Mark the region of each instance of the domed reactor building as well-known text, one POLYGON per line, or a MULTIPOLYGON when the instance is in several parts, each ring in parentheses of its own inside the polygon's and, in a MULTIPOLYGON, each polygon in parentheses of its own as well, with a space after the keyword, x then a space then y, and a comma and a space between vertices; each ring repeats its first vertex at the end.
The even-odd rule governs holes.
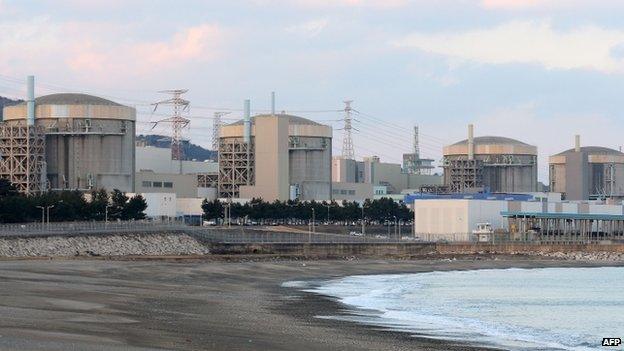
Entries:
POLYGON ((575 137, 575 147, 549 157, 549 183, 551 191, 561 193, 566 200, 589 200, 611 198, 624 199, 624 152, 604 147, 594 146, 580 146, 580 135, 575 137))
POLYGON ((473 125, 468 126, 468 139, 444 147, 443 154, 444 184, 450 192, 459 193, 466 193, 482 191, 504 193, 533 192, 537 190, 537 151, 536 147, 514 139, 504 137, 492 136, 473 137, 473 125))
POLYGON ((3 121, 0 125, 0 177, 6 177, 19 187, 21 192, 34 193, 49 190, 77 190, 86 191, 103 188, 109 190, 116 189, 131 193, 134 189, 134 177, 135 157, 134 150, 136 109, 98 97, 84 94, 54 94, 34 98, 33 82, 29 81, 29 97, 27 102, 3 108, 3 121))
POLYGON ((266 201, 295 199, 304 200, 329 200, 331 196, 332 128, 304 118, 283 113, 249 116, 249 106, 246 102, 245 119, 221 127, 219 141, 219 197, 230 198, 261 198, 266 201))

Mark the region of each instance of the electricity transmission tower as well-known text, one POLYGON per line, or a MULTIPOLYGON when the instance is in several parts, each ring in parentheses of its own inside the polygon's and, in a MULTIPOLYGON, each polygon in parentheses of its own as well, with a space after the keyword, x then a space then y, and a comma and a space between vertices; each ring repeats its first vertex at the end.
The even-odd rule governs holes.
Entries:
POLYGON ((354 150, 352 136, 352 116, 351 114, 353 109, 351 107, 352 100, 344 101, 345 105, 345 109, 343 133, 343 137, 342 154, 343 158, 348 159, 354 159, 354 150))
POLYGON ((227 115, 231 112, 215 112, 214 115, 213 123, 212 144, 212 149, 216 151, 218 151, 219 147, 219 137, 222 124, 222 122, 221 118, 227 115))
POLYGON ((413 147, 413 151, 415 155, 415 159, 420 159, 420 155, 419 138, 419 129, 418 125, 415 125, 414 128, 414 136, 413 147))
POLYGON ((153 104, 155 112, 159 105, 169 105, 173 106, 173 116, 153 122, 154 124, 152 128, 153 129, 159 124, 164 123, 168 123, 172 125, 171 140, 172 160, 179 160, 179 173, 182 174, 183 145, 182 144, 182 131, 190 122, 190 120, 181 116, 181 113, 188 110, 190 102, 182 98, 181 95, 187 92, 189 89, 178 89, 174 90, 170 90, 160 91, 160 93, 171 94, 171 98, 159 101, 153 104))

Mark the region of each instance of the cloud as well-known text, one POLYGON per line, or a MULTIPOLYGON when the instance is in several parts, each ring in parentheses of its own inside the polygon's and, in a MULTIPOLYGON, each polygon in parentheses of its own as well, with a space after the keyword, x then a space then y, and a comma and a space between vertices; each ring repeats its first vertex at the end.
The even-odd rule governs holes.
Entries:
POLYGON ((112 43, 101 44, 93 40, 87 40, 81 41, 71 46, 72 55, 67 58, 66 62, 71 69, 78 72, 83 71, 107 74, 111 72, 146 73, 183 66, 191 62, 203 62, 217 57, 220 53, 218 48, 221 43, 222 33, 221 29, 214 25, 205 24, 187 28, 177 33, 171 38, 167 40, 112 43))
POLYGON ((624 31, 605 29, 593 25, 564 31, 554 29, 549 21, 513 21, 491 28, 457 32, 431 33, 414 33, 392 43, 397 47, 418 49, 429 53, 441 55, 453 59, 488 64, 533 64, 540 65, 548 69, 587 69, 610 73, 624 71, 624 61, 619 57, 614 56, 613 52, 624 43, 624 31))
MULTIPOLYGON (((554 3, 561 3, 561 1, 545 0, 481 0, 481 6, 485 8, 492 9, 514 9, 533 8, 539 6, 543 6, 547 4, 551 5, 554 3)), ((570 2, 570 0, 567 1, 570 2)))
POLYGON ((55 23, 47 17, 38 17, 27 21, 16 21, 0 24, 0 53, 0 70, 7 74, 20 75, 31 73, 53 76, 61 72, 72 74, 91 82, 97 79, 102 81, 111 82, 146 76, 153 73, 184 70, 190 65, 204 63, 222 57, 224 40, 227 36, 226 32, 219 26, 212 24, 201 24, 184 28, 170 36, 161 36, 154 39, 140 38, 141 27, 135 24, 120 24, 109 22, 73 22, 55 23))
POLYGON ((310 38, 318 36, 327 26, 329 22, 326 18, 311 20, 295 25, 287 27, 286 31, 299 34, 310 38))
POLYGON ((255 3, 263 5, 270 4, 283 4, 292 5, 309 8, 330 8, 351 7, 374 8, 392 8, 401 7, 409 4, 409 0, 255 0, 255 3))
POLYGON ((588 8, 592 9, 601 8, 613 8, 624 7, 621 1, 611 1, 607 0, 601 1, 573 0, 480 0, 480 7, 491 10, 507 10, 511 11, 518 10, 548 10, 569 9, 588 8))

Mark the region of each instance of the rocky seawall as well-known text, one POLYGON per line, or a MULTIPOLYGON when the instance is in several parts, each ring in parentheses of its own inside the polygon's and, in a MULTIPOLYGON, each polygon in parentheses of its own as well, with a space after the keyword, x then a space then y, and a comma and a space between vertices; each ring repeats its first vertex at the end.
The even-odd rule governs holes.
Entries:
POLYGON ((80 236, 60 236, 17 238, 0 238, 0 257, 12 258, 25 257, 60 257, 83 256, 164 256, 203 255, 209 253, 209 249, 187 234, 171 233, 154 233, 142 234, 115 234, 80 236))
POLYGON ((558 259, 564 260, 583 261, 595 261, 618 262, 624 262, 624 253, 614 252, 577 252, 535 252, 523 253, 531 256, 537 256, 558 259))

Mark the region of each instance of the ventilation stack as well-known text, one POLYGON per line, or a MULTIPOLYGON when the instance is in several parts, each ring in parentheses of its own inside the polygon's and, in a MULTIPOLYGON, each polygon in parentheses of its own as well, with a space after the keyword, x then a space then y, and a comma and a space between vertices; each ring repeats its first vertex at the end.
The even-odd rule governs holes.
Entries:
POLYGON ((474 157, 474 129, 473 124, 469 124, 468 127, 468 139, 467 143, 468 153, 468 159, 473 161, 474 157))
POLYGON ((244 125, 243 138, 245 143, 248 144, 250 143, 251 129, 250 105, 250 101, 251 100, 247 99, 244 102, 244 119, 243 123, 244 125))
POLYGON ((31 75, 27 77, 27 126, 34 126, 35 118, 35 105, 34 82, 34 76, 31 75))
POLYGON ((275 96, 275 92, 271 92, 271 114, 274 115, 275 115, 275 102, 276 98, 275 96))

